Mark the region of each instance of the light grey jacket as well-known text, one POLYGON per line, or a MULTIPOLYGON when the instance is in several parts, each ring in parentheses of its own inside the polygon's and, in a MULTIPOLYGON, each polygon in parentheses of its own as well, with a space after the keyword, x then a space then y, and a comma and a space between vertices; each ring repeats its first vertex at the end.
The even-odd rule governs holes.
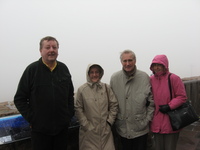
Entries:
POLYGON ((152 97, 150 81, 149 77, 145 72, 138 70, 135 66, 135 73, 130 77, 127 76, 123 70, 117 72, 112 75, 110 83, 112 89, 116 96, 118 100, 119 106, 119 110, 117 116, 116 123, 116 127, 117 131, 121 136, 126 138, 131 139, 141 136, 149 132, 149 121, 151 121, 153 115, 154 109, 154 102, 152 97), (148 102, 149 102, 148 106, 146 106, 148 102))
MULTIPOLYGON (((75 108, 75 113, 80 123, 79 138, 79 150, 115 150, 114 146, 113 137, 109 123, 112 125, 114 122, 118 109, 118 103, 116 98, 114 94, 109 85, 106 84, 99 81, 98 83, 92 83, 88 75, 89 68, 93 65, 89 65, 87 70, 86 73, 87 79, 87 83, 86 83, 79 87, 76 95, 75 108), (107 93, 106 90, 106 86, 107 88, 107 93)), ((103 75, 103 68, 101 72, 101 78, 103 75)))

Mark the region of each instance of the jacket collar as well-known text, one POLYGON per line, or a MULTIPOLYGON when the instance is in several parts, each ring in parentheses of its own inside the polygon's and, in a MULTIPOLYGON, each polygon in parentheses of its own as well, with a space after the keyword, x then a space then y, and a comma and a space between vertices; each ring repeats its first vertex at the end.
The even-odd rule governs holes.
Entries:
POLYGON ((125 75, 127 79, 131 79, 134 78, 137 68, 135 64, 135 66, 134 69, 130 75, 128 75, 126 71, 123 69, 122 68, 124 75, 125 75))
POLYGON ((89 87, 93 89, 94 88, 96 88, 96 90, 103 88, 101 87, 103 86, 101 82, 100 81, 95 83, 89 82, 86 83, 90 86, 89 87))

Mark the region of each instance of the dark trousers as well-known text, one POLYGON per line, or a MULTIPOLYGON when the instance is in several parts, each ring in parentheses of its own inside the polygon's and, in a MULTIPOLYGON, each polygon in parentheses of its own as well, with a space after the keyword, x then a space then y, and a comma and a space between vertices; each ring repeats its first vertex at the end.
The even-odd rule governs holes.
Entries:
POLYGON ((179 131, 178 133, 164 134, 154 133, 155 146, 155 150, 176 150, 176 148, 179 136, 179 131))
POLYGON ((41 133, 37 132, 33 132, 32 130, 31 134, 32 150, 67 150, 67 145, 68 128, 65 129, 56 135, 48 135, 41 133))
POLYGON ((133 139, 129 139, 122 137, 121 138, 121 139, 123 150, 146 150, 147 146, 147 140, 148 134, 146 134, 144 135, 133 139))

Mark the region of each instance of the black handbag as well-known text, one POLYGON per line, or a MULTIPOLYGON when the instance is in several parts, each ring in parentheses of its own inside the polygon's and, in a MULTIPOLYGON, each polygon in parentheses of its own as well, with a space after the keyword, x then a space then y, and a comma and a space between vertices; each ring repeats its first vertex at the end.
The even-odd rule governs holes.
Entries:
MULTIPOLYGON (((190 101, 188 101, 186 102, 179 107, 175 109, 168 112, 167 113, 169 116, 172 128, 174 131, 178 130, 191 124, 194 123, 194 122, 199 120, 199 116, 196 113, 190 101)), ((170 92, 170 97, 172 100, 172 91, 170 77, 171 74, 170 73, 168 77, 168 81, 170 92)))

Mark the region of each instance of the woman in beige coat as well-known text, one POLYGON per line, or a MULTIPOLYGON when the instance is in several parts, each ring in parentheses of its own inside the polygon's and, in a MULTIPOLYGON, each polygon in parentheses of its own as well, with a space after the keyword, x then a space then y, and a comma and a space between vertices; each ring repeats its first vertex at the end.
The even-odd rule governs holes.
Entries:
POLYGON ((108 85, 100 81, 104 73, 104 71, 100 65, 96 64, 93 64, 88 66, 86 73, 87 81, 86 83, 79 87, 76 95, 75 108, 76 112, 75 112, 80 124, 79 137, 79 150, 114 150, 114 144, 112 132, 111 127, 115 120, 118 109, 118 103, 116 98, 112 91, 108 85))

